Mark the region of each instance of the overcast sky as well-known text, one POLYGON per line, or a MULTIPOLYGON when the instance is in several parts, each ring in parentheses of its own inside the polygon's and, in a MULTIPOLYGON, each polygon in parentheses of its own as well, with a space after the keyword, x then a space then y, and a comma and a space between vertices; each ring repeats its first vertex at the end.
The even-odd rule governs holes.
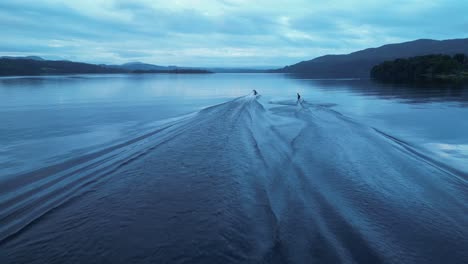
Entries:
POLYGON ((37 55, 50 59, 64 59, 97 63, 119 63, 138 61, 163 65, 200 66, 281 66, 327 54, 348 53, 360 49, 422 38, 445 39, 468 37, 468 0, 328 0, 290 0, 286 1, 262 0, 167 0, 163 1, 147 0, 25 0, 0 0, 0 55, 37 55))

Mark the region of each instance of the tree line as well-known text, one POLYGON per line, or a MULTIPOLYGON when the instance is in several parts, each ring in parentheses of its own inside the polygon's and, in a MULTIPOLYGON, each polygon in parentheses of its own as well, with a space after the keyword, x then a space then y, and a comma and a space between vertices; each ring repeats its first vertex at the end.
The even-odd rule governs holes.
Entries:
POLYGON ((121 73, 133 73, 137 74, 146 73, 160 73, 183 74, 199 74, 212 73, 208 71, 200 69, 185 69, 163 70, 130 70, 122 68, 108 67, 104 65, 98 65, 86 63, 66 61, 56 61, 42 60, 26 59, 4 58, 0 58, 0 76, 14 76, 37 75, 64 74, 98 74, 121 73))
POLYGON ((452 56, 448 55, 437 54, 433 55, 420 56, 403 59, 398 59, 391 61, 386 61, 373 67, 371 71, 371 77, 377 80, 389 82, 413 82, 420 81, 443 80, 453 80, 468 79, 468 56, 464 54, 456 54, 452 56))

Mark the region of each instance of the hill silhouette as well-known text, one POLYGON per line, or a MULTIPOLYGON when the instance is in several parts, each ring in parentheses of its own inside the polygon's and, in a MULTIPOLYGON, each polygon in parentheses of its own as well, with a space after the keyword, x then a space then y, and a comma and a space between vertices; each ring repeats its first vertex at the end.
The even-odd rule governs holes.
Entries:
POLYGON ((385 61, 432 54, 442 54, 453 55, 459 53, 468 54, 468 38, 466 39, 458 39, 438 41, 438 40, 423 39, 396 44, 390 44, 375 48, 371 48, 355 52, 345 55, 330 55, 322 56, 308 61, 304 61, 274 71, 280 72, 300 74, 309 76, 313 78, 369 78, 372 67, 385 61))
POLYGON ((167 67, 141 63, 131 63, 120 65, 99 65, 79 62, 65 61, 59 61, 45 60, 39 57, 31 56, 27 57, 0 57, 0 76, 14 76, 37 75, 75 74, 97 74, 120 73, 159 73, 182 74, 197 74, 212 73, 206 70, 193 68, 180 68, 172 66, 167 67))

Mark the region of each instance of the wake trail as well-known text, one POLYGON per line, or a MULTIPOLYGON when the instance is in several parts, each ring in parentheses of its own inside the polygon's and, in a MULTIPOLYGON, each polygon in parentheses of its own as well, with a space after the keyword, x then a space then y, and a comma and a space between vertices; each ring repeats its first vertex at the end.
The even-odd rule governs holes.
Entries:
MULTIPOLYGON (((334 111, 331 105, 316 105, 306 102, 278 101, 269 103, 267 108, 256 96, 250 95, 206 108, 196 113, 162 125, 158 128, 141 136, 86 156, 22 175, 15 175, 0 183, 0 241, 9 257, 26 250, 30 253, 17 261, 29 262, 42 253, 38 237, 47 237, 49 245, 67 248, 71 254, 79 251, 81 260, 92 260, 92 256, 84 254, 92 246, 82 234, 95 232, 126 245, 141 244, 141 236, 145 239, 145 246, 151 245, 152 261, 181 263, 188 260, 217 263, 259 262, 278 263, 333 262, 351 263, 402 262, 439 262, 450 256, 453 263, 466 258, 468 195, 465 172, 452 168, 414 146, 334 111), (73 230, 69 228, 70 223, 78 223, 73 230), (34 221, 32 228, 24 228, 34 221)), ((140 250, 121 255, 115 244, 99 240, 101 250, 114 250, 122 262, 145 258, 140 250)))
POLYGON ((129 140, 84 156, 22 174, 5 176, 0 181, 0 243, 4 240, 18 232, 51 210, 65 203, 70 199, 86 191, 83 187, 91 188, 90 184, 104 181, 113 172, 145 154, 149 150, 178 135, 184 128, 184 121, 188 120, 191 115, 181 117, 175 121, 171 120, 150 132, 129 140), (159 138, 150 141, 156 134, 159 138))

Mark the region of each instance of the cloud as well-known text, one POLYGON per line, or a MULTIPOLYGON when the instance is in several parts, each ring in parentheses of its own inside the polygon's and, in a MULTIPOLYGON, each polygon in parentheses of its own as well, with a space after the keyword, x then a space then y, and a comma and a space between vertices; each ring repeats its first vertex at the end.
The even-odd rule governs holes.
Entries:
POLYGON ((36 1, 30 0, 2 0, 0 4, 0 28, 3 36, 0 45, 0 53, 4 55, 39 55, 48 58, 70 59, 98 63, 122 63, 130 61, 141 61, 163 65, 210 66, 239 66, 284 65, 330 53, 345 53, 369 47, 421 38, 447 39, 467 37, 468 16, 463 13, 468 9, 468 2, 463 0, 436 0, 428 2, 420 0, 366 1, 337 0, 325 1, 295 0, 286 1, 208 0, 180 0, 164 1, 142 0, 89 0, 71 1, 49 0, 36 1))

